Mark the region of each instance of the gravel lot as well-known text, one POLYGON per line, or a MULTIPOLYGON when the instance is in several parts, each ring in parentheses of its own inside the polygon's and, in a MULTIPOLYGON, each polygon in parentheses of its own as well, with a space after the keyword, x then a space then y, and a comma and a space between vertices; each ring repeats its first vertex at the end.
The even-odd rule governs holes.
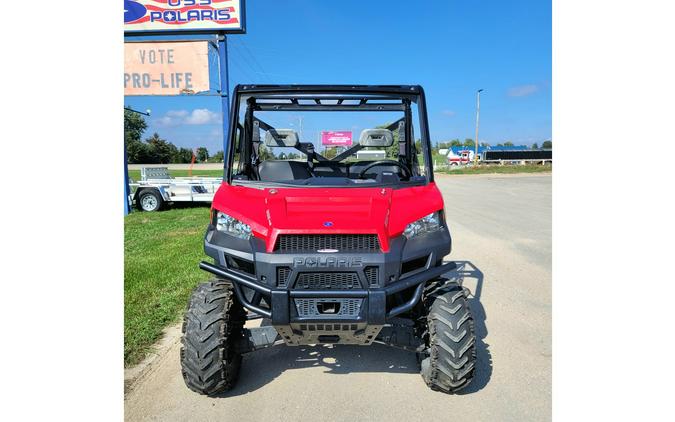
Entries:
POLYGON ((191 392, 184 385, 180 371, 179 356, 180 344, 174 339, 167 352, 139 381, 125 399, 125 419, 131 421, 149 420, 178 421, 192 420, 207 421, 346 420, 417 420, 465 421, 488 420, 513 421, 545 421, 551 418, 551 174, 523 175, 437 176, 437 182, 445 198, 446 212, 453 240, 453 252, 446 258, 458 261, 459 269, 445 276, 461 278, 474 295, 470 302, 476 322, 479 365, 476 378, 463 394, 452 396, 430 391, 419 376, 414 354, 381 346, 288 347, 281 346, 256 352, 245 357, 238 386, 221 398, 207 398, 191 392))

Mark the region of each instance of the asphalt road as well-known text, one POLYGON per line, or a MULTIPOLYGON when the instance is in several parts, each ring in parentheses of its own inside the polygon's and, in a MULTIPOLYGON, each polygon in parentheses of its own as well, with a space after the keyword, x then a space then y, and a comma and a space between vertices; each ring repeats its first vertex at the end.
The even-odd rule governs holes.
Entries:
POLYGON ((453 237, 453 251, 446 259, 456 260, 461 267, 445 276, 460 278, 473 294, 470 304, 476 320, 478 359, 477 372, 472 384, 461 395, 447 395, 429 390, 419 375, 414 354, 382 346, 287 347, 280 346, 256 352, 245 357, 239 382, 234 390, 219 398, 204 397, 191 392, 184 385, 180 371, 178 341, 125 398, 125 420, 200 421, 354 420, 465 421, 545 421, 551 418, 551 175, 512 175, 440 176, 436 179, 445 197, 447 217, 453 237))

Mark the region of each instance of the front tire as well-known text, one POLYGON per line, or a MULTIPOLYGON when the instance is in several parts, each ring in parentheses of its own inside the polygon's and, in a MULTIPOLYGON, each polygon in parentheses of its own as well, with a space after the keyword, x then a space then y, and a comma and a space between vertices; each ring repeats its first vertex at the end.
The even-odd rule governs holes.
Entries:
POLYGON ((241 354, 235 350, 235 342, 242 337, 243 327, 245 320, 245 311, 235 297, 231 283, 223 280, 213 280, 197 286, 190 299, 188 309, 184 317, 181 356, 182 375, 188 388, 200 394, 213 395, 229 390, 235 385, 238 375, 241 362, 241 354))
POLYGON ((163 205, 163 201, 161 195, 157 190, 153 189, 144 189, 138 196, 138 206, 140 210, 148 212, 152 212, 159 211, 163 205))
POLYGON ((426 297, 425 302, 428 312, 425 338, 427 345, 421 364, 421 375, 428 386, 433 390, 449 393, 456 393, 469 385, 474 375, 476 360, 474 322, 469 308, 464 289, 455 283, 434 287, 426 297))

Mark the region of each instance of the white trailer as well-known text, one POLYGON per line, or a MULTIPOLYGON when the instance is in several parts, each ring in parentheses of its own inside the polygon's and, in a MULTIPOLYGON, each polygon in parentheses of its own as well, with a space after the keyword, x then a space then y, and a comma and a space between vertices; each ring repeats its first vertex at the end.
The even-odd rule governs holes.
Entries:
POLYGON ((137 182, 131 181, 130 185, 131 189, 130 201, 143 211, 158 211, 165 204, 176 202, 212 202, 216 191, 222 182, 222 177, 171 177, 166 167, 141 167, 141 180, 137 182))

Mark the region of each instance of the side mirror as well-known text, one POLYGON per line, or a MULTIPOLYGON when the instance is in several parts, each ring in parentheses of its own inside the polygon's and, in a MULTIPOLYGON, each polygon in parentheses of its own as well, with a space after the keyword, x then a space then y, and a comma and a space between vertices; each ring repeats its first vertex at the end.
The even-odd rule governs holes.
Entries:
POLYGON ((393 135, 391 131, 387 129, 366 129, 361 132, 359 142, 360 145, 366 147, 388 147, 392 145, 394 141, 393 135))
POLYGON ((265 145, 271 147, 294 147, 298 144, 299 140, 298 135, 294 130, 290 129, 271 129, 266 132, 264 142, 265 145))

